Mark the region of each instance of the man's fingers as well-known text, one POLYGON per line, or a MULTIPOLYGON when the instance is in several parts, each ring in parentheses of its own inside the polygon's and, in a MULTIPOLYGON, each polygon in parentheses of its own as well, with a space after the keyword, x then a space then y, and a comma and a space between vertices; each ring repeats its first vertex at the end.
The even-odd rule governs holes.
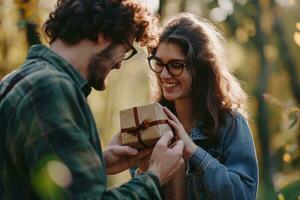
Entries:
POLYGON ((177 140, 174 145, 173 145, 171 149, 173 150, 171 151, 176 151, 183 152, 184 146, 184 142, 181 140, 177 140))
POLYGON ((128 157, 127 160, 128 167, 126 168, 129 168, 137 164, 138 161, 136 157, 128 157))
POLYGON ((118 145, 114 145, 112 146, 111 146, 113 154, 114 154, 119 157, 120 156, 132 156, 137 154, 138 152, 137 150, 129 146, 122 146, 118 145))
POLYGON ((138 159, 142 159, 147 156, 150 155, 151 155, 151 154, 153 150, 153 148, 149 148, 142 150, 138 152, 137 157, 138 159))
POLYGON ((109 146, 112 145, 117 145, 121 143, 120 136, 120 131, 118 131, 113 137, 110 142, 109 145, 109 146))

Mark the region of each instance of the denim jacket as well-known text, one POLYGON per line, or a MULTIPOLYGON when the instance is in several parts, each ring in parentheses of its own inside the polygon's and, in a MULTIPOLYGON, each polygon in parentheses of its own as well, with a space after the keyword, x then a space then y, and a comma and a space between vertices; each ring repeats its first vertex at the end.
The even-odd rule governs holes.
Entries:
MULTIPOLYGON (((187 179, 187 200, 254 200, 256 197, 258 186, 258 164, 252 135, 248 124, 241 114, 231 114, 227 113, 225 119, 225 123, 219 130, 218 134, 220 135, 219 143, 216 145, 210 143, 208 139, 203 133, 202 123, 200 122, 197 127, 193 128, 190 137, 198 147, 196 151, 187 162, 186 181, 187 179)), ((131 168, 130 171, 132 176, 136 176, 135 168, 131 168)), ((167 196, 165 200, 171 200, 167 196)))
POLYGON ((190 135, 191 138, 198 147, 196 151, 187 162, 187 172, 186 170, 187 180, 188 200, 213 200, 236 200, 252 200, 256 199, 258 184, 258 164, 255 149, 251 132, 247 123, 243 116, 239 114, 227 114, 225 120, 225 124, 220 128, 218 133, 220 136, 219 145, 211 145, 203 133, 201 123, 193 129, 190 135))

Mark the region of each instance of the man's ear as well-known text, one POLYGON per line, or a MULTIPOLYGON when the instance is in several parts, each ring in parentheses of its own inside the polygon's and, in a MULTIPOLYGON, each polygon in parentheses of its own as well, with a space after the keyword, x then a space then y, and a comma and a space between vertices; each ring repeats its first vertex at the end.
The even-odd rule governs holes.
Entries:
POLYGON ((105 49, 106 48, 112 43, 112 39, 107 37, 104 37, 104 35, 102 33, 98 35, 98 45, 99 45, 101 49, 105 49))

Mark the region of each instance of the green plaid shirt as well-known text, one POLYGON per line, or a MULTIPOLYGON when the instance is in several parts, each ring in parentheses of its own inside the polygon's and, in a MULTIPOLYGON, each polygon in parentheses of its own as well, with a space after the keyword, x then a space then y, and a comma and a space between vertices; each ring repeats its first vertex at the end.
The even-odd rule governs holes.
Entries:
POLYGON ((99 139, 94 120, 86 99, 91 90, 87 82, 70 64, 46 47, 42 45, 36 45, 31 48, 27 59, 24 65, 4 78, 0 84, 0 95, 6 95, 0 102, 0 199, 153 199, 160 199, 160 186, 156 176, 150 172, 135 178, 118 188, 107 190, 105 168, 99 139))

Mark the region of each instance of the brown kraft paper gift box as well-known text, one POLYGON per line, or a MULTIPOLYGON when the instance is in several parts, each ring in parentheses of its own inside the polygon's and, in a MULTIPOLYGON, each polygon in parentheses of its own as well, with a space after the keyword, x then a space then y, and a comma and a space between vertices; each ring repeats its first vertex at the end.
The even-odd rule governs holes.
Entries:
POLYGON ((161 105, 157 103, 145 105, 124 110, 120 111, 121 135, 121 145, 128 145, 133 147, 137 149, 143 149, 149 147, 153 147, 155 144, 164 133, 168 131, 172 131, 167 121, 168 118, 163 109, 161 105))

